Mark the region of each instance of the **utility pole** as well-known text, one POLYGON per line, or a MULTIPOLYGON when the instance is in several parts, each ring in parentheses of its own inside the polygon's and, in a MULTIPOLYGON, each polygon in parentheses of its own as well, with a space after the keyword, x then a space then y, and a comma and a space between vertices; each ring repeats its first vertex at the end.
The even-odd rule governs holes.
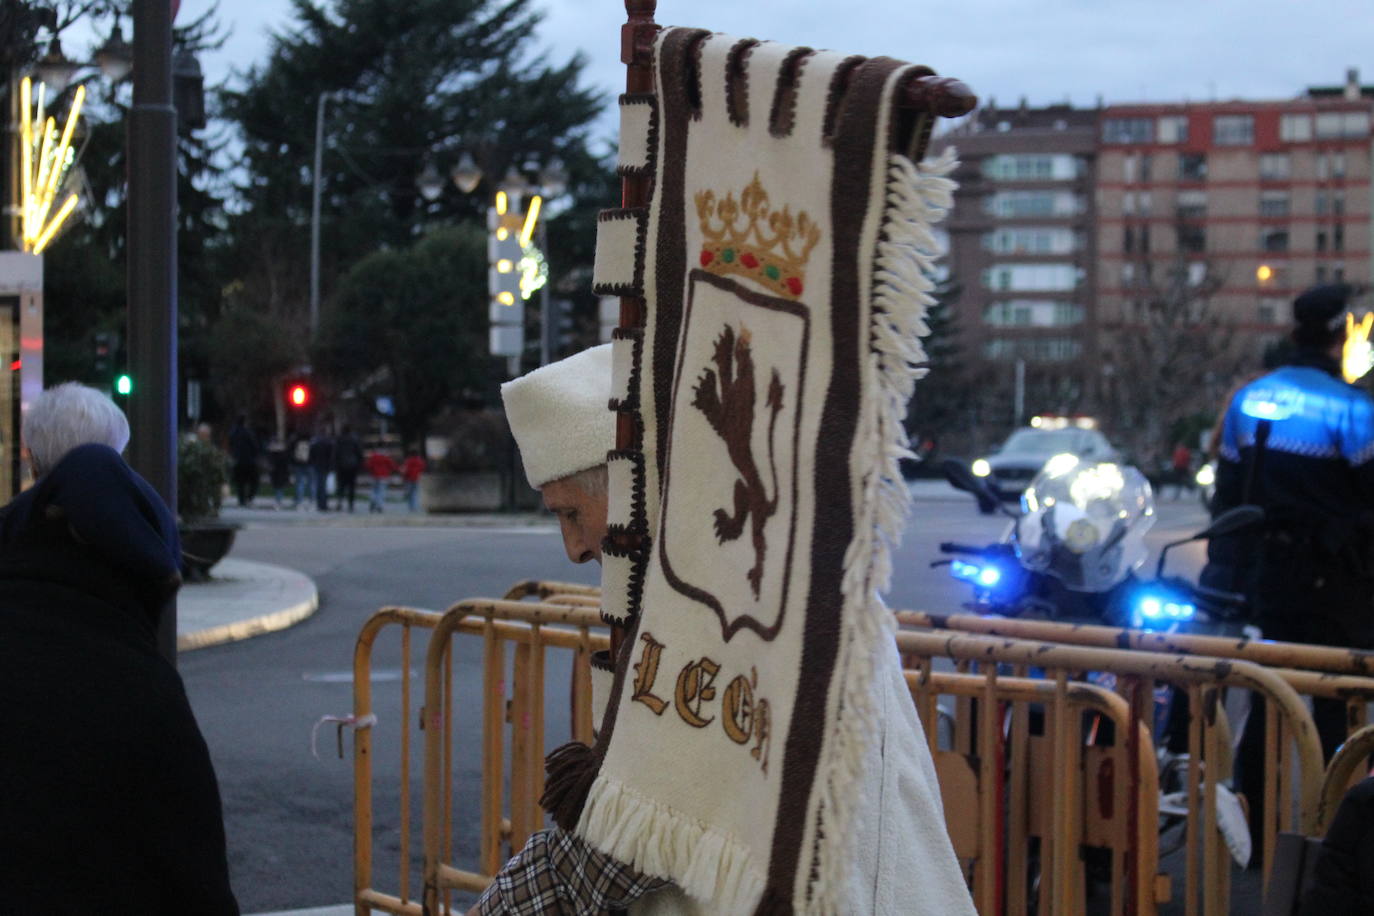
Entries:
MULTIPOLYGON (((176 132, 177 116, 172 99, 172 4, 167 0, 133 0, 134 92, 128 132, 128 341, 130 368, 138 386, 128 402, 131 426, 130 461, 135 470, 147 480, 174 511, 176 504, 177 356, 176 132)), ((176 656, 176 607, 174 598, 163 611, 158 632, 159 650, 174 665, 176 656)))

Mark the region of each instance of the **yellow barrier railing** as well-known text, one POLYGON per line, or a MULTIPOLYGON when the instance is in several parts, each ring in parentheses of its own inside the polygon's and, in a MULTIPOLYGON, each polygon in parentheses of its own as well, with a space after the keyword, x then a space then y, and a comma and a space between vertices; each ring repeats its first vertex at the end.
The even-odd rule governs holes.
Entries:
MULTIPOLYGON (((1086 648, 1052 643, 934 632, 901 631, 896 640, 905 656, 929 659, 941 657, 984 665, 989 678, 996 678, 997 664, 1041 667, 1060 685, 1084 671, 1103 671, 1115 674, 1137 722, 1148 722, 1152 714, 1154 682, 1166 682, 1187 690, 1194 710, 1190 727, 1184 904, 1188 916, 1199 912, 1219 916, 1228 910, 1229 878, 1215 817, 1218 784, 1230 768, 1224 717, 1218 711, 1220 686, 1244 687, 1267 697, 1274 720, 1266 750, 1266 797, 1276 799, 1297 798, 1297 826, 1309 835, 1316 827, 1323 777, 1321 754, 1312 720, 1296 691, 1275 673, 1249 662, 1168 655, 1131 650, 1086 648), (1299 771, 1291 794, 1287 786, 1290 746, 1299 771)), ((1070 916, 1078 911, 1069 895, 1077 880, 1077 830, 1062 812, 1054 830, 1051 911, 1058 916, 1070 916)), ((1264 829, 1267 838, 1264 868, 1268 872, 1276 830, 1295 826, 1292 804, 1278 804, 1266 809, 1264 829)), ((1133 740, 1134 731, 1127 729, 1127 742, 1133 740)))
MULTIPOLYGON (((1053 826, 1068 820, 1078 824, 1085 844, 1109 850, 1112 872, 1110 913, 1147 915, 1155 913, 1155 877, 1158 865, 1158 806, 1156 762, 1147 735, 1140 731, 1135 742, 1118 742, 1113 746, 1084 746, 1080 723, 1083 713, 1093 713, 1110 721, 1122 737, 1132 726, 1129 707, 1121 697, 1102 688, 1083 683, 996 676, 993 668, 983 675, 938 673, 926 668, 905 673, 939 773, 942 799, 946 812, 977 812, 977 818, 946 818, 957 856, 972 863, 972 885, 979 912, 1023 916, 1030 912, 1058 912, 1036 907, 1030 889, 1037 870, 1031 851, 1031 838, 1040 838, 1042 853, 1053 841, 1053 826), (939 746, 938 696, 950 696, 978 700, 984 710, 977 722, 979 753, 966 754, 939 746), (1032 736, 1029 725, 1032 705, 1050 711, 1043 736, 1032 736), (1059 812, 1048 800, 1067 806, 1059 812)), ((1079 894, 1086 885, 1080 880, 1069 893, 1079 894)))

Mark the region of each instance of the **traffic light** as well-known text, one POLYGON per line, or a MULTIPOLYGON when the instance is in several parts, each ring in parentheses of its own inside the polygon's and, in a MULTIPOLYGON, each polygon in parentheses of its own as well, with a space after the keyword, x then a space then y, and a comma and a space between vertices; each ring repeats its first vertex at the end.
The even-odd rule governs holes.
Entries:
POLYGON ((98 331, 94 335, 93 369, 96 375, 103 379, 110 372, 114 346, 113 336, 110 332, 98 331))
POLYGON ((299 410, 306 408, 312 400, 312 393, 310 387, 302 382, 294 382, 287 385, 286 402, 291 408, 299 410))
POLYGON ((133 392, 133 381, 131 376, 125 372, 116 377, 114 387, 116 394, 127 398, 133 392))

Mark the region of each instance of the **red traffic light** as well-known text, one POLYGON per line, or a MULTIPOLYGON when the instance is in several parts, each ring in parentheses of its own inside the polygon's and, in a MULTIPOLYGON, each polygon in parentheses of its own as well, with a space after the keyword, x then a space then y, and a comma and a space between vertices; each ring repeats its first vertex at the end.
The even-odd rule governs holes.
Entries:
POLYGON ((288 388, 287 397, 288 402, 292 407, 301 408, 307 405, 310 399, 310 391, 307 386, 300 384, 293 384, 288 388))

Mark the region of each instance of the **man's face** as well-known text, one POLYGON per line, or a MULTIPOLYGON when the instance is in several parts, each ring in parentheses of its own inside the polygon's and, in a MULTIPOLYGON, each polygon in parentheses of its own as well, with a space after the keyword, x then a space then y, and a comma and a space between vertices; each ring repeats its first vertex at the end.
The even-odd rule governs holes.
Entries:
POLYGON ((590 495, 581 485, 568 477, 544 484, 541 490, 545 507, 559 519, 565 548, 569 559, 575 563, 584 563, 594 559, 600 563, 602 554, 601 544, 607 530, 607 496, 604 492, 597 496, 590 495))

